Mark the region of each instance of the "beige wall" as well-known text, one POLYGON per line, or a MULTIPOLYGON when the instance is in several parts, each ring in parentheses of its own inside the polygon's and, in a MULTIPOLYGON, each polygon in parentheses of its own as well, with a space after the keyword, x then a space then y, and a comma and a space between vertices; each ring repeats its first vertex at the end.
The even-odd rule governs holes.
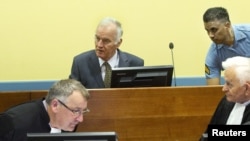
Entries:
POLYGON ((74 56, 82 52, 94 48, 94 36, 95 28, 100 19, 106 16, 111 16, 116 18, 121 21, 124 29, 123 43, 121 49, 138 55, 145 59, 145 65, 159 65, 172 64, 171 57, 171 52, 168 46, 169 42, 173 42, 175 46, 174 50, 176 73, 176 77, 204 76, 204 60, 210 41, 203 27, 202 16, 206 9, 213 6, 222 6, 227 8, 230 14, 232 23, 250 23, 249 12, 249 0, 243 0, 239 1, 231 0, 218 0, 214 1, 210 0, 1 0, 0 3, 0 55, 0 67, 1 65, 0 81, 19 80, 49 80, 67 78, 70 72, 71 63, 74 56))

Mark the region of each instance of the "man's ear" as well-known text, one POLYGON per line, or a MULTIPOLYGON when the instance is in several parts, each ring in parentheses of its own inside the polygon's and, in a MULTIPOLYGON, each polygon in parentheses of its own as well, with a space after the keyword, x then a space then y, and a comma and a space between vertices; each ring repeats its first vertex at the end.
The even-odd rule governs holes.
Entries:
POLYGON ((117 48, 119 48, 119 46, 120 46, 122 42, 122 37, 119 42, 117 44, 117 48))
POLYGON ((53 99, 50 104, 50 106, 53 111, 57 111, 58 107, 59 107, 59 103, 57 99, 53 99))
POLYGON ((248 81, 245 83, 246 87, 246 95, 250 95, 250 81, 248 81))
POLYGON ((225 25, 228 29, 229 27, 230 29, 231 23, 227 21, 226 23, 225 21, 225 25))

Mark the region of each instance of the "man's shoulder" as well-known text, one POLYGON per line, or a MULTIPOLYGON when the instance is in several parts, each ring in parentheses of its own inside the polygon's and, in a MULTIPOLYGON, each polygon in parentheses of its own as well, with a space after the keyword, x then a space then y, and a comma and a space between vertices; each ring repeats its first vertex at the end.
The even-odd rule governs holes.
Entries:
POLYGON ((24 113, 24 111, 35 112, 37 111, 37 107, 39 107, 43 106, 43 102, 41 101, 44 99, 38 99, 36 100, 35 100, 19 104, 12 107, 7 110, 6 113, 11 113, 15 112, 20 113, 24 113))
POLYGON ((142 58, 131 53, 119 50, 118 50, 120 54, 120 55, 124 55, 128 57, 129 58, 137 59, 140 60, 144 60, 142 58))
POLYGON ((38 99, 40 100, 36 100, 23 103, 10 108, 2 114, 6 117, 5 119, 12 122, 12 124, 17 125, 23 125, 18 123, 18 122, 22 123, 26 123, 24 122, 28 121, 32 122, 30 121, 32 120, 34 116, 40 116, 40 114, 39 114, 42 110, 45 111, 45 108, 43 104, 42 99, 38 99))
POLYGON ((245 31, 250 32, 250 24, 235 24, 234 26, 233 24, 233 28, 236 30, 245 31))
POLYGON ((95 50, 89 50, 84 52, 83 52, 79 54, 74 57, 75 59, 79 59, 89 57, 95 55, 95 50))

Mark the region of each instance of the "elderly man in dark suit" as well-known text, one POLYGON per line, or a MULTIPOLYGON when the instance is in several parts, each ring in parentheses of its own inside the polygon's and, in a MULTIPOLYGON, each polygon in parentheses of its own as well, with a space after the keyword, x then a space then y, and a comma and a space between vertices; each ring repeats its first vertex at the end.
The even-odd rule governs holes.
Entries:
POLYGON ((74 57, 71 70, 71 75, 70 73, 69 78, 75 79, 81 82, 85 87, 89 89, 94 88, 105 88, 104 79, 106 67, 104 64, 106 61, 110 66, 111 68, 118 67, 127 67, 140 66, 144 66, 144 60, 141 58, 126 52, 124 52, 118 49, 122 42, 122 37, 123 31, 120 22, 119 22, 113 18, 109 17, 105 18, 98 24, 95 35, 95 49, 90 51, 84 52, 74 57))

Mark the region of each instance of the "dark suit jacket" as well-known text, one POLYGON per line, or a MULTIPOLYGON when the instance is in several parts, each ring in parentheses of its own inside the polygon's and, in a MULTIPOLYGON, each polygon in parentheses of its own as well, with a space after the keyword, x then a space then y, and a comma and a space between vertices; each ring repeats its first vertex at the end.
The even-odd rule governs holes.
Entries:
POLYGON ((0 141, 26 141, 27 139, 27 133, 33 133, 42 132, 49 133, 51 129, 49 125, 49 117, 45 108, 42 101, 44 99, 38 99, 40 100, 32 101, 27 103, 21 104, 15 107, 11 108, 5 112, 0 114, 0 141))
MULTIPOLYGON (((85 52, 78 55, 74 57, 71 70, 71 74, 70 74, 69 78, 78 80, 79 81, 87 88, 89 89, 92 88, 103 88, 105 87, 104 84, 101 74, 101 70, 98 58, 96 55, 95 50, 91 50, 86 52, 85 52)), ((125 67, 140 66, 144 66, 144 60, 134 55, 130 54, 126 52, 121 52, 123 51, 119 50, 118 49, 119 61, 118 67, 125 67)))
MULTIPOLYGON (((233 108, 235 104, 236 103, 227 101, 226 96, 224 96, 221 100, 216 109, 211 119, 209 124, 214 125, 212 124, 219 125, 226 125, 226 123, 233 108)), ((241 124, 245 124, 246 122, 250 121, 250 105, 249 103, 246 107, 246 108, 243 115, 242 122, 241 124)), ((206 129, 205 133, 207 133, 207 130, 209 129, 206 129)), ((201 138, 200 140, 205 140, 201 138)))

